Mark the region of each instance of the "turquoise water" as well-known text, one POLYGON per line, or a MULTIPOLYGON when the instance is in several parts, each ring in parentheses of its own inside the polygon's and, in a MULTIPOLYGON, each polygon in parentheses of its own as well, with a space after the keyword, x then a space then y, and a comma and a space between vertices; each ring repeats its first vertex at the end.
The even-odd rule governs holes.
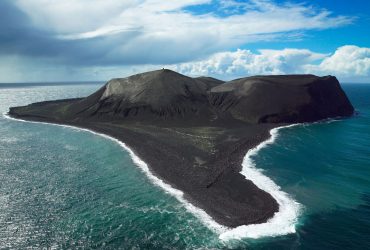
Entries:
MULTIPOLYGON (((205 226, 172 196, 150 182, 142 171, 132 163, 129 154, 114 142, 90 133, 56 126, 13 121, 0 117, 0 249, 33 247, 121 249, 202 249, 206 248, 227 249, 365 249, 370 247, 370 85, 343 85, 359 114, 353 118, 327 123, 293 127, 281 130, 275 143, 263 149, 254 158, 256 165, 304 207, 296 233, 284 236, 253 240, 249 239, 221 242, 217 234, 205 226)), ((0 113, 6 112, 10 106, 24 105, 36 101, 85 96, 97 90, 100 84, 81 84, 77 85, 34 86, 23 85, 17 88, 0 87, 0 113)))

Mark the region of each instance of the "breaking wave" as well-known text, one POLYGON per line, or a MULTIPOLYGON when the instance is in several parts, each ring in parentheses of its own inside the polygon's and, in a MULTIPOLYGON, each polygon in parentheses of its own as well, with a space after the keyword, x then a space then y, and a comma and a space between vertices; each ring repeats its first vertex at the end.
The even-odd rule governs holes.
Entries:
POLYGON ((252 181, 256 186, 270 194, 279 204, 279 211, 265 223, 258 224, 244 225, 231 229, 221 225, 213 220, 205 211, 194 206, 184 198, 184 193, 180 190, 176 189, 167 183, 152 174, 147 164, 142 160, 124 143, 113 137, 87 129, 66 125, 43 122, 30 121, 14 118, 4 113, 3 116, 9 119, 23 122, 45 124, 59 126, 87 132, 106 138, 119 144, 123 149, 129 153, 135 165, 139 167, 154 184, 160 187, 166 192, 170 194, 183 204, 186 209, 198 218, 207 226, 217 233, 222 241, 226 241, 234 239, 251 238, 258 238, 270 236, 275 236, 289 234, 295 232, 295 227, 302 206, 294 200, 269 178, 263 174, 261 170, 256 167, 252 157, 258 153, 258 151, 275 141, 278 135, 278 131, 283 128, 295 126, 297 124, 275 128, 270 131, 271 137, 254 148, 248 151, 243 160, 241 173, 248 179, 252 181))
POLYGON ((241 173, 248 179, 252 181, 257 187, 267 192, 276 200, 279 205, 279 211, 276 212, 273 217, 269 219, 266 223, 257 224, 243 225, 227 231, 220 235, 220 239, 225 240, 247 238, 258 238, 270 236, 276 236, 295 233, 295 226, 298 221, 298 216, 300 215, 301 205, 293 199, 268 177, 263 174, 261 169, 256 168, 255 164, 252 157, 256 155, 259 151, 275 141, 278 135, 279 129, 295 126, 298 124, 291 125, 275 128, 270 131, 271 137, 267 140, 261 143, 254 148, 248 151, 243 160, 242 166, 243 166, 241 173))

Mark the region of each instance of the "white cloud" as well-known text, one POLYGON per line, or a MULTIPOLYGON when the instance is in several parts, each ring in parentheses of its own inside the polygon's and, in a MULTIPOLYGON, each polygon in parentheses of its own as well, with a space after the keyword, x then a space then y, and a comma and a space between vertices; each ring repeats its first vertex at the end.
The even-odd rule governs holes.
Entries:
POLYGON ((273 50, 260 50, 258 54, 254 53, 249 50, 243 50, 239 49, 234 52, 223 52, 217 53, 205 60, 180 64, 175 66, 178 71, 192 75, 215 75, 221 77, 227 78, 250 75, 267 74, 273 74, 296 73, 302 70, 302 66, 325 58, 327 54, 315 53, 305 49, 295 49, 273 50))
POLYGON ((239 50, 232 52, 223 52, 217 53, 204 60, 168 66, 182 73, 195 76, 202 75, 210 75, 224 79, 230 79, 250 75, 273 74, 301 74, 334 75, 341 79, 348 80, 361 78, 364 81, 370 81, 370 48, 362 48, 355 46, 344 46, 338 48, 332 55, 328 54, 316 53, 306 49, 261 50, 257 54, 247 50, 239 50))
POLYGON ((339 75, 345 77, 357 76, 362 77, 370 77, 370 48, 362 48, 357 46, 351 45, 346 45, 348 46, 343 46, 337 49, 334 54, 326 58, 318 65, 305 65, 306 71, 316 72, 320 74, 325 73, 329 73, 335 75, 339 75))
MULTIPOLYGON (((227 50, 231 47, 238 47, 247 43, 278 38, 283 39, 292 39, 289 34, 295 33, 299 35, 306 30, 331 28, 345 25, 352 22, 352 17, 334 16, 326 10, 318 10, 306 5, 278 4, 272 1, 262 0, 258 1, 252 0, 243 3, 232 1, 222 5, 229 10, 229 15, 220 16, 213 12, 202 15, 196 15, 182 9, 189 6, 211 3, 211 0, 178 0, 174 1, 152 0, 47 0, 16 0, 17 6, 30 17, 36 27, 51 33, 57 39, 73 41, 84 40, 89 45, 81 47, 81 54, 88 54, 90 58, 96 55, 97 61, 101 60, 103 64, 162 63, 173 63, 198 59, 219 51, 227 50), (232 12, 236 7, 239 12, 232 12)), ((75 58, 79 55, 64 54, 69 58, 75 58)))
MULTIPOLYGON (((324 9, 316 9, 306 4, 292 4, 269 0, 230 1, 223 0, 218 3, 219 9, 200 15, 184 10, 185 7, 210 3, 214 6, 215 1, 207 0, 178 0, 174 1, 152 0, 14 0, 8 4, 15 4, 22 11, 15 16, 27 23, 19 29, 15 26, 16 31, 21 30, 25 32, 9 32, 9 34, 27 34, 19 39, 18 35, 13 37, 14 43, 6 42, 3 46, 0 64, 14 74, 7 74, 7 79, 23 77, 27 80, 27 74, 32 74, 33 78, 48 79, 53 77, 58 80, 90 79, 95 77, 89 74, 90 69, 100 79, 121 76, 148 69, 161 68, 164 64, 185 74, 198 75, 212 75, 226 79, 242 76, 260 74, 308 73, 322 74, 333 74, 350 79, 354 76, 369 79, 369 49, 352 46, 341 47, 331 55, 314 52, 306 49, 260 50, 256 53, 246 50, 238 50, 230 52, 230 48, 237 48, 256 41, 280 41, 295 40, 305 35, 305 31, 325 29, 351 24, 353 17, 337 16, 324 9), (16 56, 11 68, 5 56, 16 56), (29 27, 27 18, 23 18, 24 13, 29 17, 33 26, 29 27), (84 72, 81 77, 78 72, 84 72)), ((7 29, 12 30, 5 25, 3 29, 8 36, 7 29)))
POLYGON ((260 50, 258 53, 254 53, 249 50, 243 50, 239 49, 232 52, 222 52, 211 55, 207 59, 185 63, 165 65, 159 64, 155 65, 151 64, 140 65, 114 66, 107 66, 67 67, 54 64, 52 60, 45 63, 38 64, 31 58, 27 60, 14 56, 5 57, 5 60, 0 60, 0 82, 45 81, 101 80, 106 81, 112 78, 119 77, 123 77, 142 72, 158 69, 163 67, 172 69, 184 74, 192 76, 206 75, 215 77, 226 80, 253 75, 274 74, 299 74, 334 75, 343 82, 365 82, 370 83, 370 48, 363 48, 355 46, 344 46, 338 48, 334 53, 330 54, 315 53, 307 49, 260 50))
POLYGON ((115 0, 46 0, 15 0, 15 4, 30 17, 36 27, 54 32, 58 34, 65 34, 79 32, 92 31, 101 27, 111 20, 111 18, 119 15, 123 10, 136 5, 141 1, 135 0, 127 0, 123 1, 115 0))

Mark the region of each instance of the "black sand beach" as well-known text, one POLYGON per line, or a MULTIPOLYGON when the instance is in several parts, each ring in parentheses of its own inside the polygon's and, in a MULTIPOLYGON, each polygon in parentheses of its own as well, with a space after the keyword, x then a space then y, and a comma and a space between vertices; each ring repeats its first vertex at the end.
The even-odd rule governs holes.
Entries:
POLYGON ((190 78, 168 70, 159 70, 121 79, 114 79, 92 95, 86 98, 43 102, 10 109, 9 113, 12 117, 30 120, 70 125, 88 129, 109 135, 125 143, 142 159, 149 165, 151 171, 166 182, 185 193, 185 198, 205 211, 220 224, 230 227, 266 222, 280 208, 271 195, 255 186, 252 182, 240 174, 242 161, 247 151, 270 137, 269 130, 279 126, 300 122, 310 122, 330 117, 347 116, 353 114, 353 109, 335 77, 318 77, 310 75, 257 77, 238 79, 227 83, 211 78, 190 78))

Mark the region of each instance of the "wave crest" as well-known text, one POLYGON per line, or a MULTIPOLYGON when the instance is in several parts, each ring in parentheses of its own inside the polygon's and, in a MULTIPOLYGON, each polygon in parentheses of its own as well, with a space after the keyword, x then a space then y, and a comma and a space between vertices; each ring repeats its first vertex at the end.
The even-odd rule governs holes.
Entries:
POLYGON ((292 198, 267 176, 263 175, 262 170, 257 168, 252 158, 255 155, 263 148, 275 141, 278 135, 278 131, 281 129, 298 125, 299 124, 291 124, 293 125, 283 126, 270 130, 271 137, 267 140, 261 143, 254 148, 248 151, 243 160, 242 166, 243 166, 241 173, 248 179, 252 181, 256 186, 270 194, 279 204, 279 211, 275 213, 273 217, 269 219, 266 223, 246 225, 243 225, 227 231, 220 235, 220 239, 225 241, 233 239, 250 238, 258 238, 270 236, 276 236, 295 233, 295 226, 298 220, 302 206, 292 198))
POLYGON ((244 225, 231 229, 221 225, 215 221, 203 210, 194 206, 184 198, 184 193, 180 190, 174 188, 169 184, 152 174, 147 164, 142 160, 124 143, 113 137, 87 129, 66 125, 43 122, 30 121, 14 118, 6 114, 2 114, 5 118, 13 120, 31 123, 38 123, 65 127, 87 132, 106 138, 119 144, 123 149, 129 153, 135 165, 139 167, 155 185, 159 186, 166 192, 170 194, 183 204, 186 209, 198 218, 207 226, 219 234, 219 238, 223 241, 246 238, 258 238, 270 236, 275 236, 295 233, 295 227, 302 206, 294 200, 269 178, 263 174, 261 169, 257 169, 252 157, 257 154, 259 150, 274 142, 277 138, 279 129, 295 126, 296 124, 275 128, 270 131, 271 137, 254 148, 248 151, 243 160, 241 173, 248 179, 252 181, 256 186, 270 194, 279 203, 279 211, 274 214, 274 216, 265 223, 259 224, 244 225))

